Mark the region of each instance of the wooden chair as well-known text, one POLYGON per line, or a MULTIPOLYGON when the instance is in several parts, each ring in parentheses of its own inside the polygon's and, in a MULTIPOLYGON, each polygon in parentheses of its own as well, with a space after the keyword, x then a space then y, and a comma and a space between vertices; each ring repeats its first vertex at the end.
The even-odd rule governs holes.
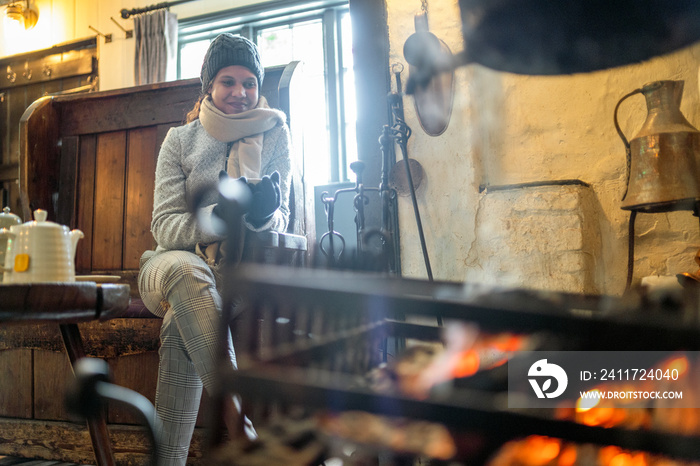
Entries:
MULTIPOLYGON (((24 219, 29 220, 34 209, 41 208, 48 211, 50 220, 82 230, 85 236, 78 244, 76 259, 76 273, 84 275, 115 275, 131 287, 131 304, 126 312, 102 317, 110 320, 110 328, 81 325, 79 334, 71 340, 80 346, 86 343, 86 354, 107 359, 113 372, 115 382, 145 394, 153 401, 158 363, 157 355, 159 320, 148 312, 138 296, 137 280, 140 255, 156 245, 150 232, 156 164, 159 148, 168 130, 183 123, 186 112, 191 109, 200 91, 200 80, 192 79, 80 95, 48 96, 35 101, 25 112, 20 121, 20 192, 24 219)), ((286 233, 266 232, 252 235, 246 260, 260 262, 282 262, 293 265, 304 265, 307 252, 307 240, 304 235, 306 212, 304 189, 298 171, 294 172, 292 186, 289 229, 286 233)), ((280 108, 289 116, 289 91, 298 61, 287 65, 267 69, 261 92, 272 107, 280 108)), ((52 329, 18 329, 4 330, 4 338, 30 348, 56 350, 56 339, 48 336, 52 329)), ((138 420, 118 407, 109 406, 107 415, 108 423, 140 424, 138 420)), ((109 439, 101 439, 96 449, 110 449, 109 439)), ((32 366, 41 363, 32 358, 32 366)), ((32 372, 36 374, 41 370, 32 367, 32 372)))

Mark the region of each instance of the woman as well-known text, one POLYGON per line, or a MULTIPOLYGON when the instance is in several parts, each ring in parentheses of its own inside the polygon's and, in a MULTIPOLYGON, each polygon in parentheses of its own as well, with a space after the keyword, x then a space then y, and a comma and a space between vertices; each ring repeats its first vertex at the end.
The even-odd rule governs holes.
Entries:
MULTIPOLYGON (((247 228, 256 231, 271 229, 283 231, 288 223, 288 202, 291 171, 289 131, 283 112, 269 108, 264 97, 258 94, 265 74, 257 47, 247 39, 229 34, 221 34, 212 42, 205 56, 201 71, 202 95, 188 116, 186 125, 169 130, 160 150, 156 171, 152 232, 158 245, 155 251, 147 251, 141 259, 139 290, 145 304, 152 313, 162 318, 159 373, 156 394, 156 409, 163 424, 159 437, 162 464, 185 464, 200 402, 202 387, 213 393, 218 329, 222 305, 221 294, 217 288, 216 255, 211 253, 223 238, 204 228, 198 220, 219 215, 216 187, 223 169, 233 178, 247 179, 262 178, 256 185, 249 184, 253 193, 251 204, 243 222, 247 228), (203 191, 197 213, 191 213, 189 206, 193 198, 200 198, 203 191)), ((227 401, 230 412, 226 417, 232 430, 235 417, 233 398, 227 401)), ((229 337, 230 364, 235 370, 236 360, 232 342, 229 337)), ((252 426, 248 423, 248 435, 255 436, 252 426)))

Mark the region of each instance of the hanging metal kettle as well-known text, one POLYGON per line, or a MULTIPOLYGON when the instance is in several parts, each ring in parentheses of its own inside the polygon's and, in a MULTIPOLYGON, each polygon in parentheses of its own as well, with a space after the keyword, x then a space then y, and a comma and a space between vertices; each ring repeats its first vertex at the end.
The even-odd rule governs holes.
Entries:
POLYGON ((621 209, 651 213, 678 210, 694 210, 700 199, 700 132, 690 124, 680 110, 680 105, 685 81, 664 80, 650 83, 623 96, 615 107, 614 122, 618 133, 625 145, 627 158, 627 189, 622 200, 621 209), (617 113, 621 103, 626 99, 637 94, 645 96, 648 114, 645 121, 638 133, 628 142, 618 123, 617 113))

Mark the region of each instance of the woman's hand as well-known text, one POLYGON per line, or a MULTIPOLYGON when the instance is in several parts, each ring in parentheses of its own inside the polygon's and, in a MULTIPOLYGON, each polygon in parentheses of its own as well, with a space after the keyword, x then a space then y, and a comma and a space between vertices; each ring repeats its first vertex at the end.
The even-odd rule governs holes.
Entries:
POLYGON ((275 211, 280 207, 281 203, 280 174, 275 170, 270 176, 264 175, 258 184, 248 184, 252 192, 252 200, 247 215, 247 219, 253 226, 258 227, 263 225, 271 219, 275 211))
MULTIPOLYGON (((230 178, 226 171, 222 170, 219 172, 218 199, 212 210, 212 222, 219 224, 221 220, 226 223, 234 221, 234 216, 240 216, 249 210, 252 197, 252 185, 247 181, 246 177, 242 177, 235 179, 230 178)), ((223 224, 218 226, 220 230, 224 228, 223 224)))

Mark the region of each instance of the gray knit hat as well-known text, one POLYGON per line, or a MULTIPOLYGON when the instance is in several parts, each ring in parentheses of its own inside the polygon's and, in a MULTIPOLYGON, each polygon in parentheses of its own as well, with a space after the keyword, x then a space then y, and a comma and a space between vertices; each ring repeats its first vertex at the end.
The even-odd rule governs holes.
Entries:
POLYGON ((249 40, 241 36, 236 36, 229 33, 222 33, 213 40, 207 51, 203 63, 200 76, 202 84, 202 92, 206 93, 217 73, 224 67, 235 65, 245 66, 257 77, 258 83, 258 88, 262 86, 264 75, 264 71, 257 46, 249 40))

